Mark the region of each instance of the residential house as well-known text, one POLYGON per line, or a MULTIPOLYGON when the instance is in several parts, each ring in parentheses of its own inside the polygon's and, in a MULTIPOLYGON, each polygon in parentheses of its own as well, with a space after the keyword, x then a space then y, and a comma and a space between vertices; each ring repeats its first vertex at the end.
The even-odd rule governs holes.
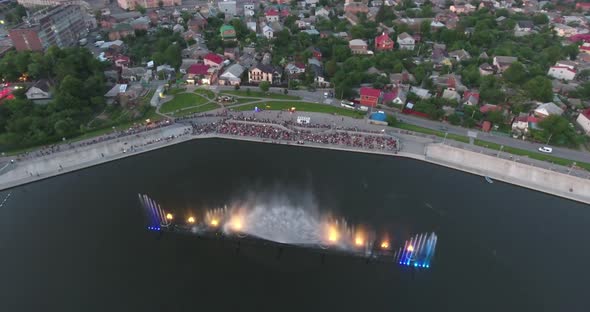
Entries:
POLYGON ((415 77, 410 73, 406 70, 403 70, 402 73, 393 73, 389 75, 389 79, 391 83, 396 85, 414 83, 415 81, 415 77))
POLYGON ((407 50, 414 50, 416 41, 413 37, 408 34, 408 33, 405 32, 400 34, 397 37, 397 42, 400 48, 400 49, 407 50))
POLYGON ((349 42, 349 47, 352 53, 355 54, 367 54, 368 52, 367 47, 368 47, 367 43, 363 40, 359 39, 354 39, 350 41, 349 42))
POLYGON ((209 53, 203 57, 203 61, 205 65, 215 68, 219 68, 223 66, 223 61, 224 61, 223 57, 217 54, 213 53, 209 53))
POLYGON ((479 72, 481 76, 485 76, 494 74, 495 72, 495 70, 493 66, 487 63, 484 63, 479 66, 479 72))
POLYGON ((480 96, 479 93, 470 91, 465 91, 463 95, 463 104, 466 105, 473 106, 477 106, 479 103, 480 96))
POLYGON ((486 114, 490 112, 498 111, 502 111, 503 109, 502 107, 497 105, 491 104, 486 104, 482 106, 481 106, 479 110, 482 114, 486 114))
POLYGON ((413 86, 410 88, 410 92, 422 99, 427 99, 431 98, 432 95, 430 93, 427 89, 425 89, 418 87, 413 86))
POLYGON ((452 51, 448 53, 449 57, 457 62, 459 62, 467 60, 471 58, 470 54, 466 51, 463 49, 459 50, 452 51))
POLYGON ((510 65, 518 60, 517 57, 505 56, 495 56, 493 60, 493 64, 501 74, 503 72, 511 66, 510 65))
POLYGON ((26 98, 36 104, 45 104, 49 103, 52 99, 52 95, 50 91, 51 87, 48 80, 44 79, 41 79, 37 81, 36 80, 35 84, 28 89, 25 94, 26 98))
POLYGON ((108 36, 109 40, 112 41, 119 40, 128 36, 133 35, 134 35, 134 30, 132 26, 130 24, 126 23, 121 23, 114 25, 114 27, 109 31, 108 36))
POLYGON ((247 23, 246 21, 246 25, 248 29, 249 30, 256 33, 257 31, 257 23, 252 21, 248 21, 247 23))
POLYGON ((234 27, 233 26, 224 24, 220 28, 220 34, 223 40, 228 41, 232 41, 236 40, 236 32, 234 27))
POLYGON ((130 82, 139 81, 145 78, 147 78, 146 75, 148 71, 148 70, 143 67, 129 67, 127 68, 123 68, 121 72, 121 79, 125 80, 130 82))
POLYGON ((308 25, 305 21, 301 20, 297 20, 296 19, 295 24, 299 29, 307 29, 305 28, 311 25, 308 25))
POLYGON ((407 98, 407 94, 402 89, 398 87, 399 88, 395 88, 391 91, 383 94, 383 103, 386 104, 390 103, 398 105, 404 105, 406 102, 407 98))
POLYGON ((315 29, 306 29, 301 31, 304 32, 311 36, 318 36, 321 34, 315 29))
POLYGON ((553 115, 562 115, 564 111, 559 107, 555 104, 551 102, 547 102, 549 103, 544 103, 539 105, 534 111, 534 115, 540 118, 544 118, 553 115))
POLYGON ((236 48, 225 48, 224 51, 224 57, 231 60, 235 60, 239 58, 239 51, 240 51, 239 47, 234 47, 236 48))
POLYGON ((517 21, 517 22, 514 29, 515 33, 530 33, 532 32, 534 27, 534 23, 532 21, 524 20, 519 20, 521 21, 517 21))
POLYGON ((389 36, 389 35, 384 32, 383 33, 375 38, 375 50, 378 51, 388 51, 393 50, 394 46, 394 42, 389 36))
POLYGON ((584 12, 590 11, 590 3, 586 2, 577 2, 575 6, 576 9, 579 9, 584 12))
POLYGON ((249 83, 259 83, 263 81, 267 81, 271 84, 276 84, 280 83, 281 77, 281 72, 273 66, 261 64, 258 64, 250 69, 248 73, 248 77, 249 83))
POLYGON ((232 64, 225 70, 223 74, 220 75, 219 80, 219 84, 222 85, 240 85, 241 83, 241 77, 245 70, 245 68, 239 64, 232 64))
POLYGON ((433 80, 433 84, 438 87, 445 88, 451 88, 457 91, 462 92, 468 89, 462 84, 460 76, 454 74, 436 75, 436 74, 429 77, 433 80))
POLYGON ((359 13, 362 13, 367 14, 369 11, 367 4, 360 2, 348 2, 350 3, 346 3, 344 7, 344 11, 347 15, 351 15, 355 16, 359 13))
POLYGON ((201 14, 202 13, 197 12, 193 17, 193 18, 188 21, 187 24, 189 28, 190 29, 196 32, 198 32, 205 29, 207 25, 207 19, 204 18, 201 14))
POLYGON ((207 65, 203 64, 193 64, 188 68, 186 78, 186 82, 190 84, 208 85, 212 85, 216 83, 217 79, 217 68, 212 68, 207 65))
POLYGON ((459 102, 460 98, 460 96, 455 89, 451 88, 448 88, 444 90, 442 95, 441 97, 448 100, 452 100, 458 102, 459 102))
POLYGON ((329 18, 330 11, 324 7, 319 7, 321 8, 316 8, 315 12, 315 16, 319 17, 328 18, 329 18))
POLYGON ((274 22, 278 22, 279 20, 279 13, 276 9, 272 8, 265 12, 266 21, 269 23, 274 22))
POLYGON ((272 39, 274 36, 274 30, 268 25, 264 25, 262 29, 262 35, 268 39, 272 39))
POLYGON ((148 30, 150 22, 149 18, 145 16, 142 16, 130 22, 130 24, 134 30, 148 30))
POLYGON ((319 61, 323 60, 322 59, 322 53, 320 49, 315 47, 310 47, 309 49, 312 53, 313 58, 315 58, 319 61))
POLYGON ((551 66, 547 74, 547 75, 557 79, 570 81, 575 79, 576 73, 575 66, 570 65, 566 64, 559 64, 559 61, 555 66, 551 66))
POLYGON ((573 27, 563 24, 555 23, 557 24, 553 24, 553 29, 559 37, 570 37, 579 34, 583 33, 587 33, 587 29, 586 31, 581 31, 574 27, 573 27))
POLYGON ((472 5, 468 3, 469 4, 462 4, 452 5, 449 7, 449 11, 454 13, 457 14, 468 14, 474 12, 476 8, 472 5))
POLYGON ((305 6, 309 8, 310 7, 316 7, 317 3, 318 5, 319 0, 305 0, 305 6))
POLYGON ((322 67, 314 64, 313 64, 308 67, 312 70, 314 77, 314 82, 317 88, 326 88, 330 86, 330 84, 326 79, 325 74, 322 67))
POLYGON ((576 120, 576 123, 583 129, 586 134, 586 135, 590 135, 590 108, 583 110, 578 116, 576 120))
POLYGON ((188 68, 194 64, 196 64, 200 63, 200 60, 196 59, 193 59, 186 58, 182 59, 182 62, 179 68, 179 72, 183 74, 187 74, 188 68))
POLYGON ((305 72, 305 64, 297 62, 298 63, 290 63, 286 65, 285 69, 286 73, 290 76, 295 76, 301 74, 305 72))
POLYGON ((372 107, 376 107, 378 103, 379 99, 381 95, 381 91, 378 89, 366 87, 361 87, 360 90, 360 104, 364 106, 372 107))

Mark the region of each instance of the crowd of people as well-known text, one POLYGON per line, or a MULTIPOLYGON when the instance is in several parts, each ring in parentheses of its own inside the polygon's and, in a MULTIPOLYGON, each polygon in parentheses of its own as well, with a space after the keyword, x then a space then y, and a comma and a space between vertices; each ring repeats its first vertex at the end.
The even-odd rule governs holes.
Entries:
POLYGON ((334 130, 326 131, 320 133, 303 130, 288 130, 276 126, 280 124, 260 124, 264 121, 256 120, 256 123, 233 122, 232 119, 225 119, 215 123, 193 124, 193 134, 218 134, 260 138, 264 140, 294 142, 300 144, 311 143, 343 146, 373 150, 398 151, 398 144, 396 139, 388 136, 342 130, 338 131, 334 130))

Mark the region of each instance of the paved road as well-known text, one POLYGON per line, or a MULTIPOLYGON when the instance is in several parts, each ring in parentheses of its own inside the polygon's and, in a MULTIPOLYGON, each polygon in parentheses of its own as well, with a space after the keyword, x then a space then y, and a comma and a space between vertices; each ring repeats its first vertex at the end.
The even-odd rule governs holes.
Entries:
MULTIPOLYGON (((300 96, 303 100, 311 102, 326 104, 335 104, 340 102, 338 100, 325 97, 324 93, 334 89, 318 89, 313 92, 301 90, 289 90, 288 95, 300 96)), ((230 86, 211 86, 210 88, 213 90, 217 90, 221 91, 228 90, 234 90, 234 87, 230 86)), ((249 88, 253 91, 260 91, 259 87, 253 86, 242 86, 239 90, 244 91, 249 88)), ((270 90, 272 92, 279 93, 283 94, 284 88, 271 87, 270 90)), ((266 99, 269 100, 275 100, 273 99, 266 99)))

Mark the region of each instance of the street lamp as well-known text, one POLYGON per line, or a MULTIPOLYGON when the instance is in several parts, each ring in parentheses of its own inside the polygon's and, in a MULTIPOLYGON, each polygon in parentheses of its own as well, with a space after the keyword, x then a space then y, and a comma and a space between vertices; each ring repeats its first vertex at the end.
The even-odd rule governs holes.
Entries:
POLYGON ((504 146, 502 144, 498 152, 497 156, 499 159, 500 154, 502 151, 504 146))

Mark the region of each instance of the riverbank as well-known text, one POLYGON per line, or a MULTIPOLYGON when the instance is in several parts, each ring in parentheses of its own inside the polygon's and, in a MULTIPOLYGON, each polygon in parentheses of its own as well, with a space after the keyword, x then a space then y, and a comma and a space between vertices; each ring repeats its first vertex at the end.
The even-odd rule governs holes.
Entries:
MULTIPOLYGON (((402 143, 400 151, 377 150, 348 146, 308 142, 302 144, 292 141, 266 139, 257 137, 222 134, 218 133, 198 134, 190 134, 191 126, 178 125, 160 129, 156 129, 144 134, 107 142, 78 149, 59 153, 38 159, 10 164, 0 170, 0 190, 6 189, 113 161, 196 139, 223 139, 314 148, 412 158, 482 176, 488 176, 493 179, 573 200, 590 204, 590 180, 571 176, 518 162, 491 156, 439 143, 406 134, 399 134, 402 143)), ((357 132, 357 134, 379 136, 383 134, 357 132)), ((244 121, 231 121, 240 123, 244 121)))

